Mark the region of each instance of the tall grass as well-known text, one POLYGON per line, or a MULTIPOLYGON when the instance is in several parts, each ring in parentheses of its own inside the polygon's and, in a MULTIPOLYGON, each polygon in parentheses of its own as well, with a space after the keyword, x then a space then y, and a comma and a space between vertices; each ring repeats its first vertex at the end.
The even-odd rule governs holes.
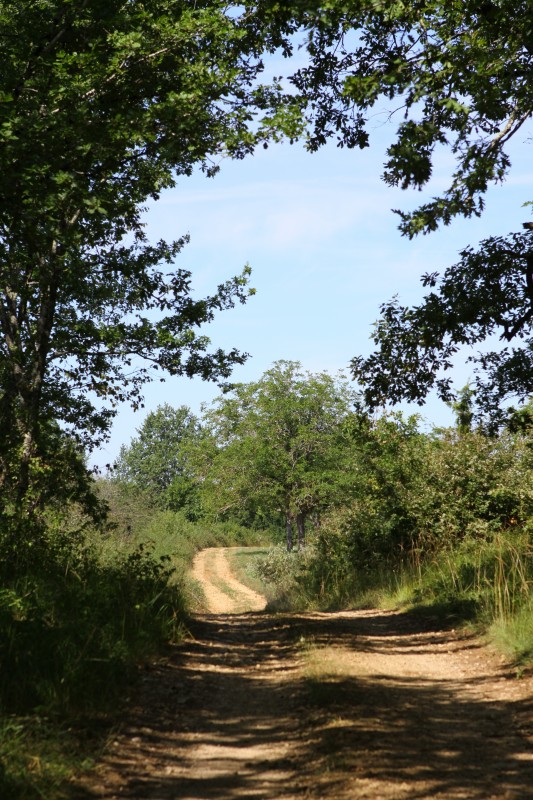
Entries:
POLYGON ((523 664, 533 662, 533 551, 528 530, 522 530, 501 532, 487 539, 468 537, 453 547, 442 549, 430 556, 376 562, 372 567, 325 571, 319 551, 312 546, 301 553, 286 553, 280 548, 273 548, 258 563, 258 572, 267 585, 270 608, 283 610, 313 608, 328 609, 378 607, 429 610, 433 617, 439 617, 443 623, 469 621, 486 631, 501 650, 514 660, 523 664), (317 580, 317 574, 321 576, 321 584, 317 580))
POLYGON ((41 708, 54 712, 89 709, 112 700, 126 679, 131 676, 134 664, 158 648, 161 643, 177 637, 185 619, 185 604, 179 586, 168 583, 171 572, 167 559, 156 559, 142 546, 127 554, 118 554, 114 560, 102 563, 95 548, 80 544, 76 552, 50 549, 38 568, 12 577, 2 576, 3 587, 0 593, 0 702, 4 710, 18 712, 41 708))
POLYGON ((416 592, 420 600, 437 604, 469 604, 475 611, 476 617, 488 624, 497 619, 504 620, 512 617, 529 603, 533 577, 532 550, 527 533, 521 532, 517 535, 497 534, 489 540, 466 539, 454 548, 442 550, 424 565, 416 592))
POLYGON ((309 546, 300 551, 294 550, 288 553, 284 545, 272 546, 264 555, 257 557, 254 569, 266 595, 269 610, 276 611, 299 610, 307 608, 313 605, 314 595, 306 590, 305 578, 309 573, 309 567, 315 555, 313 548, 309 546))

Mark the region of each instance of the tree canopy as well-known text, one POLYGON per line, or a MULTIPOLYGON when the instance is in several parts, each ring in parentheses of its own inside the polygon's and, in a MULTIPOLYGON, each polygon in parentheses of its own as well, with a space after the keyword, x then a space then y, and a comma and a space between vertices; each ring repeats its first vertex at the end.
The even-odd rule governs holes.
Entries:
POLYGON ((192 477, 188 468, 186 450, 199 435, 199 422, 187 406, 181 406, 175 409, 167 403, 148 414, 128 446, 123 445, 113 470, 113 475, 120 481, 129 483, 148 494, 158 506, 175 510, 187 504, 193 489, 192 477))
POLYGON ((406 399, 422 404, 430 389, 435 388, 443 401, 449 402, 453 398, 452 378, 444 372, 452 368, 454 356, 465 346, 473 347, 492 340, 499 334, 499 339, 517 345, 500 347, 496 341, 491 349, 467 357, 475 366, 475 379, 472 387, 478 409, 490 429, 499 424, 514 410, 501 405, 506 401, 525 402, 533 392, 533 337, 531 333, 533 314, 533 245, 531 232, 505 237, 493 237, 483 242, 478 250, 467 248, 461 254, 461 261, 446 270, 441 278, 436 272, 422 277, 424 285, 432 289, 419 306, 403 307, 396 298, 381 307, 382 315, 376 326, 373 339, 379 349, 367 358, 358 357, 352 360, 353 373, 365 384, 365 399, 371 407, 406 399))
POLYGON ((326 373, 313 374, 304 371, 298 362, 279 361, 256 382, 236 385, 231 394, 219 398, 204 416, 204 437, 196 451, 195 468, 205 500, 218 515, 238 510, 266 519, 281 516, 286 525, 288 548, 292 548, 293 525, 298 528, 299 542, 303 544, 306 518, 316 515, 331 502, 342 481, 342 423, 349 415, 353 406, 354 397, 345 380, 334 378, 326 373))
MULTIPOLYGON (((169 242, 147 242, 142 223, 144 205, 198 166, 212 176, 222 156, 241 158, 272 137, 305 135, 310 151, 335 138, 340 147, 365 147, 369 144, 368 121, 380 102, 387 100, 391 119, 398 119, 395 142, 388 148, 383 179, 393 186, 421 188, 429 184, 437 154, 447 148, 457 163, 446 190, 412 212, 399 211, 401 232, 410 237, 448 223, 455 217, 481 214, 488 185, 505 179, 511 164, 505 147, 531 116, 533 25, 527 3, 493 0, 482 3, 432 0, 411 3, 362 0, 223 2, 219 0, 150 0, 140 3, 117 0, 33 0, 24 4, 0 1, 0 41, 3 69, 0 85, 0 358, 0 420, 6 433, 0 446, 0 478, 5 495, 24 496, 37 463, 51 459, 54 447, 46 432, 52 419, 87 447, 105 436, 118 401, 141 402, 142 384, 162 371, 223 381, 245 353, 212 349, 201 329, 216 313, 248 298, 248 270, 216 288, 210 297, 194 298, 190 272, 174 266, 187 238, 169 242), (279 79, 261 86, 262 54, 278 50, 290 57, 297 33, 308 60, 288 73, 288 85, 279 79)), ((532 372, 529 356, 530 298, 529 233, 493 241, 463 255, 463 292, 479 283, 490 294, 491 283, 476 272, 484 257, 489 259, 487 274, 500 281, 492 299, 467 319, 447 296, 448 277, 419 310, 410 311, 388 304, 377 332, 378 353, 368 361, 354 360, 354 372, 375 398, 386 388, 389 399, 411 396, 414 382, 396 380, 396 372, 413 371, 418 401, 437 380, 437 370, 449 364, 449 352, 466 338, 475 342, 501 328, 507 341, 522 339, 518 348, 484 357, 479 366, 490 368, 477 393, 487 408, 514 379, 520 397, 529 394, 532 372), (385 331, 392 313, 394 334, 409 363, 388 361, 385 331), (423 319, 423 336, 414 344, 412 316, 423 319)), ((437 384, 445 397, 449 389, 445 381, 437 384)))
POLYGON ((7 494, 25 495, 36 462, 50 457, 51 447, 45 433, 46 421, 53 418, 87 447, 106 434, 116 403, 125 400, 140 404, 142 384, 158 371, 222 381, 245 356, 241 351, 209 349, 209 341, 199 329, 218 312, 248 298, 248 270, 220 285, 210 297, 194 298, 190 272, 173 265, 186 240, 148 243, 141 223, 145 203, 198 166, 213 175, 222 156, 241 158, 285 124, 283 111, 260 122, 256 111, 267 103, 256 79, 262 67, 259 54, 279 44, 270 33, 263 34, 238 4, 208 0, 147 0, 141 3, 118 0, 31 0, 25 4, 3 0, 0 4, 0 48, 2 59, 0 98, 0 423, 6 434, 0 446, 0 482, 7 494))
POLYGON ((402 232, 410 236, 433 230, 441 223, 448 224, 455 215, 470 216, 480 214, 484 208, 483 196, 489 184, 503 180, 511 164, 504 147, 531 117, 533 109, 533 24, 528 3, 497 0, 484 2, 428 0, 408 3, 383 0, 298 0, 285 4, 264 0, 254 5, 267 20, 269 15, 288 30, 297 26, 303 31, 303 46, 309 58, 290 78, 303 104, 309 129, 308 148, 315 151, 333 137, 341 147, 369 147, 369 118, 376 110, 388 110, 390 121, 397 119, 396 138, 387 151, 383 179, 393 186, 421 188, 431 180, 435 155, 445 147, 453 154, 456 166, 445 192, 411 213, 400 212, 402 232))

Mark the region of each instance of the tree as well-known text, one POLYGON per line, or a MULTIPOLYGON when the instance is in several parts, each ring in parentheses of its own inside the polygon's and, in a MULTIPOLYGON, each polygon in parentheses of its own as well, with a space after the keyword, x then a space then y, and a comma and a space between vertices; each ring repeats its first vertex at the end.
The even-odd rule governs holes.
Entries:
POLYGON ((335 379, 326 373, 314 374, 303 371, 299 362, 278 361, 258 382, 237 385, 230 396, 221 396, 204 416, 204 440, 196 455, 196 470, 204 496, 214 510, 220 514, 233 509, 245 509, 256 515, 281 514, 285 522, 288 550, 293 548, 293 528, 297 526, 299 546, 303 546, 305 539, 305 522, 312 515, 317 515, 331 500, 342 480, 342 423, 348 415, 355 398, 343 379, 335 379))
POLYGON ((220 381, 246 356, 237 351, 209 350, 209 340, 197 330, 219 311, 246 300, 249 269, 219 287, 211 297, 194 299, 189 271, 173 267, 186 239, 149 244, 142 229, 144 203, 199 166, 210 176, 222 156, 241 158, 275 131, 292 124, 287 113, 257 121, 257 109, 267 104, 266 93, 255 81, 262 67, 258 54, 279 44, 270 33, 264 36, 237 4, 211 0, 146 0, 142 3, 119 0, 31 0, 26 3, 0 0, 0 45, 3 65, 0 94, 0 424, 4 435, 0 447, 0 481, 4 495, 22 503, 41 460, 54 454, 45 432, 48 419, 56 419, 80 444, 89 447, 106 435, 117 402, 141 403, 141 387, 157 370, 220 381))
POLYGON ((455 425, 457 430, 460 435, 465 435, 472 432, 472 424, 474 415, 473 408, 473 398, 474 392, 468 383, 458 393, 458 397, 457 401, 451 404, 455 417, 455 425))
POLYGON ((186 505, 193 491, 193 482, 187 465, 186 448, 199 436, 199 424, 197 419, 185 405, 174 409, 167 403, 148 414, 137 433, 128 446, 122 446, 118 459, 114 466, 114 476, 120 481, 131 484, 147 492, 158 506, 175 510, 186 505))
POLYGON ((433 288, 420 305, 409 308, 400 305, 396 298, 381 307, 382 316, 376 325, 373 338, 378 350, 367 358, 357 357, 352 360, 353 373, 365 386, 364 396, 370 407, 406 399, 422 404, 432 387, 445 402, 453 401, 453 387, 448 372, 453 366, 453 358, 466 346, 473 347, 491 339, 498 333, 500 340, 518 343, 513 347, 497 347, 482 353, 469 355, 468 360, 476 364, 473 389, 478 415, 485 419, 485 425, 490 429, 497 428, 514 409, 501 404, 512 399, 525 402, 533 392, 533 338, 531 327, 533 316, 533 246, 530 232, 505 238, 494 237, 483 242, 478 251, 468 248, 461 253, 461 261, 447 270, 440 280, 437 273, 422 276, 424 285, 433 288))
POLYGON ((418 430, 419 419, 415 416, 404 417, 400 411, 374 417, 359 406, 347 419, 343 431, 345 442, 340 463, 346 486, 336 502, 327 509, 315 541, 315 557, 312 567, 314 590, 321 594, 328 585, 336 593, 339 588, 355 580, 364 584, 364 576, 410 559, 418 549, 419 545, 416 523, 416 498, 412 504, 410 498, 422 481, 427 481, 425 455, 430 439, 418 430))
MULTIPOLYGON (((300 0, 281 6, 267 0, 258 4, 264 19, 275 19, 288 31, 292 25, 302 27, 309 61, 290 77, 305 111, 310 132, 307 146, 314 151, 333 137, 341 147, 367 147, 369 143, 368 120, 379 105, 388 107, 390 120, 399 119, 394 142, 388 147, 383 178, 388 185, 421 189, 430 183, 436 154, 446 149, 456 161, 446 190, 411 212, 399 211, 401 233, 411 237, 450 223, 455 216, 480 216, 484 207, 484 194, 490 184, 504 181, 511 165, 505 146, 533 115, 533 22, 529 3, 508 0, 391 2, 383 0, 330 0, 325 3, 300 0)), ((437 274, 423 276, 424 285, 439 291, 430 293, 419 307, 403 308, 396 299, 384 305, 374 338, 378 350, 368 358, 353 359, 353 375, 366 386, 366 398, 373 406, 405 399, 423 403, 433 385, 447 402, 453 399, 450 379, 444 375, 462 344, 477 345, 498 332, 505 343, 515 342, 517 347, 498 349, 474 359, 480 370, 475 389, 481 415, 489 415, 496 426, 501 418, 500 403, 513 394, 521 402, 533 392, 533 367, 531 327, 533 316, 533 223, 526 223, 527 233, 495 237, 463 251, 460 263, 448 269, 439 283, 437 274)))
POLYGON ((464 1, 423 0, 407 3, 384 0, 297 0, 284 4, 267 0, 251 4, 265 20, 270 20, 288 32, 298 26, 303 32, 308 61, 290 77, 305 110, 309 131, 308 148, 315 150, 334 137, 342 148, 369 146, 368 117, 377 104, 389 101, 390 118, 399 117, 395 141, 387 151, 384 179, 389 185, 420 188, 428 184, 432 174, 434 154, 442 146, 448 147, 456 159, 456 169, 445 192, 411 213, 399 212, 402 232, 410 236, 433 230, 441 223, 448 224, 455 215, 479 215, 483 209, 483 196, 489 184, 503 180, 511 164, 504 147, 531 117, 533 109, 533 25, 528 3, 508 0, 464 1))

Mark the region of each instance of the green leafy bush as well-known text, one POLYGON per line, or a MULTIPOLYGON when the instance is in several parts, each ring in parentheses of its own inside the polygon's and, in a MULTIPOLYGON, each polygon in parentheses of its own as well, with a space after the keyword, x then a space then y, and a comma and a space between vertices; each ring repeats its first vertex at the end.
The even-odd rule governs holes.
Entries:
MULTIPOLYGON (((302 570, 302 561, 290 578, 297 587, 299 602, 306 597, 308 603, 325 607, 359 605, 386 594, 390 603, 392 596, 404 603, 428 605, 448 616, 474 618, 489 626, 493 620, 511 620, 530 606, 533 577, 531 536, 533 513, 533 446, 527 435, 505 433, 492 437, 469 431, 446 430, 425 434, 418 433, 415 419, 405 420, 398 414, 372 421, 360 421, 354 430, 351 472, 343 480, 352 484, 343 504, 329 509, 313 535, 313 546, 302 570)), ((281 594, 287 594, 278 579, 281 594)))
POLYGON ((47 559, 41 561, 40 569, 13 576, 1 575, 3 587, 0 593, 0 703, 4 711, 28 711, 36 708, 72 710, 99 706, 115 697, 126 679, 132 675, 135 663, 155 650, 161 643, 177 636, 185 618, 185 605, 179 584, 168 582, 172 572, 168 557, 155 559, 149 549, 141 545, 128 554, 120 553, 106 563, 99 559, 97 549, 81 540, 69 549, 61 542, 49 549, 47 559))

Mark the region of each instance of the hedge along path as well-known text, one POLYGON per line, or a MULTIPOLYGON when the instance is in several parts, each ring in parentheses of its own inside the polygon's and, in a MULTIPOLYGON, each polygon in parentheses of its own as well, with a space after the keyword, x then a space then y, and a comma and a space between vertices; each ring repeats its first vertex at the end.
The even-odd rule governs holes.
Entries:
MULTIPOLYGON (((436 628, 436 624, 407 614, 371 610, 333 613, 269 614, 264 612, 208 613, 193 620, 191 638, 145 672, 139 692, 96 774, 84 782, 86 797, 110 800, 216 800, 326 798, 381 800, 440 799, 505 800, 533 798, 533 682, 530 676, 518 681, 507 665, 471 634, 436 628)), ((226 561, 213 552, 202 559, 207 583, 227 584, 226 561)))

